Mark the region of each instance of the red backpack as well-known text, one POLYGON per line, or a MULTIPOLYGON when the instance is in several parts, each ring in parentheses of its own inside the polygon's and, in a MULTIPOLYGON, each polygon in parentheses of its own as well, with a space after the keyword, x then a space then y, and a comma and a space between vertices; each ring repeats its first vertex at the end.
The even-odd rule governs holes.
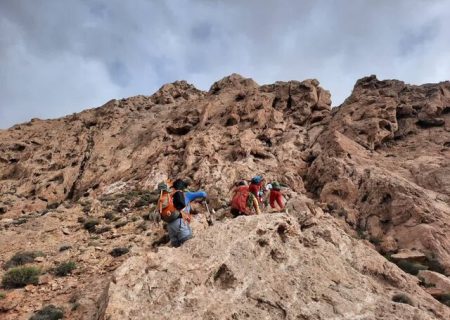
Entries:
POLYGON ((231 202, 231 207, 242 212, 246 214, 248 214, 250 211, 248 207, 249 189, 249 187, 244 185, 245 186, 239 186, 231 202))

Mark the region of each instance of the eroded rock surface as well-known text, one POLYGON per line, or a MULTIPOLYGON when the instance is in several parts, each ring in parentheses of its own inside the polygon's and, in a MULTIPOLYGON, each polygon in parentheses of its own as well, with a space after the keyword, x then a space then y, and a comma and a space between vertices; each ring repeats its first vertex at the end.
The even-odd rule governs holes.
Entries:
POLYGON ((329 216, 319 218, 317 225, 301 232, 301 226, 293 216, 280 213, 249 217, 241 217, 210 228, 181 248, 162 248, 156 253, 146 253, 131 258, 117 270, 109 289, 109 302, 104 319, 189 319, 360 319, 426 319, 445 318, 450 316, 450 310, 432 298, 419 287, 412 276, 406 275, 376 252, 343 232, 329 216), (391 298, 400 292, 414 298, 414 305, 395 303, 391 298))

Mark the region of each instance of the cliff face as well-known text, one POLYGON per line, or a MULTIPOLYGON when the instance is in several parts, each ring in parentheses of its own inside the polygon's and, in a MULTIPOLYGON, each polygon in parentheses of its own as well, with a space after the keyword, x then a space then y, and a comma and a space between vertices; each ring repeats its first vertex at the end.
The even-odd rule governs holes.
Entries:
POLYGON ((358 80, 351 95, 341 106, 332 109, 329 92, 320 87, 317 80, 292 81, 260 86, 252 80, 233 74, 213 84, 208 92, 201 91, 183 81, 165 85, 153 95, 110 101, 103 106, 56 120, 34 120, 0 132, 0 259, 4 262, 19 250, 42 250, 47 256, 39 264, 45 272, 60 261, 73 260, 79 265, 70 277, 56 278, 48 272, 46 284, 8 291, 0 307, 7 319, 24 318, 44 304, 53 303, 64 307, 67 315, 75 319, 205 318, 209 319, 259 317, 294 319, 349 318, 445 319, 450 317, 449 309, 426 292, 445 302, 445 292, 420 287, 418 278, 406 274, 392 262, 404 267, 406 262, 448 276, 450 272, 450 241, 448 237, 450 208, 450 82, 412 86, 396 80, 379 81, 373 76, 358 80), (200 187, 208 191, 216 222, 207 229, 200 206, 193 223, 196 238, 177 250, 164 245, 162 225, 147 220, 148 206, 157 196, 153 191, 159 181, 169 178, 182 177, 190 180, 192 188, 200 187), (289 214, 273 214, 229 220, 225 218, 230 188, 235 181, 257 174, 288 184, 289 214), (117 259, 108 253, 117 246, 132 248, 131 252, 117 259), (413 302, 401 305, 391 300, 396 293, 408 295, 413 302), (88 232, 83 229, 82 220, 96 219, 98 224, 88 232), (69 250, 57 252, 62 244, 72 246, 69 250), (119 266, 110 284, 110 275, 119 266))

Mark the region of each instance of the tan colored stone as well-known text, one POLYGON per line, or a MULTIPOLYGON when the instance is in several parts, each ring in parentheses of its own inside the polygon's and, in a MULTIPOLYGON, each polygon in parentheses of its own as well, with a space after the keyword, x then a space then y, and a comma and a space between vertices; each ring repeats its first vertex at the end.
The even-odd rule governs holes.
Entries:
POLYGON ((422 261, 426 260, 426 256, 422 252, 413 250, 403 250, 398 253, 390 255, 392 259, 397 260, 417 261, 422 261))
POLYGON ((41 257, 37 257, 33 260, 36 262, 41 263, 45 261, 45 257, 43 257, 39 256, 41 257))
POLYGON ((421 270, 418 274, 419 279, 420 279, 427 285, 431 285, 435 288, 441 290, 446 293, 450 293, 450 281, 449 277, 439 273, 427 270, 421 270))
POLYGON ((163 318, 168 317, 188 319, 201 318, 207 315, 220 318, 230 318, 238 314, 246 314, 248 318, 293 319, 300 314, 326 319, 353 319, 370 314, 377 318, 401 319, 417 317, 423 319, 444 318, 450 316, 449 311, 421 290, 412 276, 407 276, 377 253, 338 228, 331 217, 323 216, 317 220, 317 224, 302 230, 295 217, 281 213, 236 218, 210 227, 180 248, 159 247, 158 252, 129 258, 115 273, 109 287, 105 317, 112 320, 121 319, 163 318), (392 286, 399 288, 421 303, 415 308, 402 308, 391 301, 392 286), (306 244, 316 240, 315 248, 306 244), (378 281, 378 277, 385 279, 384 283, 378 281))
POLYGON ((16 308, 16 306, 20 305, 24 297, 24 293, 20 291, 12 291, 7 293, 3 299, 0 299, 0 312, 4 312, 9 311, 15 308, 16 308))

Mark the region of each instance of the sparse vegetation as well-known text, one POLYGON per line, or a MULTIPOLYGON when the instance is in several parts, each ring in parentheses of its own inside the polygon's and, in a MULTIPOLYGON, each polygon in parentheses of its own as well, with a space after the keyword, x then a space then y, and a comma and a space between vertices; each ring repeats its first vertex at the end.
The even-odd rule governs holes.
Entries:
POLYGON ((148 229, 148 225, 147 225, 146 221, 143 221, 137 225, 137 229, 142 231, 146 231, 148 229))
POLYGON ((0 292, 0 300, 5 299, 6 298, 6 294, 4 292, 0 292))
POLYGON ((145 199, 143 199, 141 198, 137 200, 134 205, 135 208, 140 208, 145 206, 149 204, 145 199))
POLYGON ((84 229, 88 230, 90 232, 94 232, 96 227, 99 223, 100 222, 96 219, 89 219, 83 223, 84 229))
POLYGON ((107 232, 111 230, 111 227, 109 226, 102 226, 100 227, 95 229, 95 233, 97 234, 101 234, 107 232))
POLYGON ((435 284, 429 283, 427 283, 423 277, 418 277, 420 281, 419 285, 420 284, 423 287, 428 288, 435 287, 435 284))
POLYGON ((450 307, 450 291, 449 293, 442 295, 441 296, 436 298, 438 301, 450 307))
POLYGON ((112 202, 116 199, 116 196, 114 195, 104 195, 99 198, 99 200, 102 202, 106 202, 108 204, 112 202))
POLYGON ((21 225, 26 223, 29 220, 25 217, 21 217, 17 219, 12 222, 13 224, 17 226, 17 225, 21 225))
POLYGON ((82 211, 87 214, 91 211, 91 207, 90 205, 88 206, 84 206, 82 207, 82 211))
POLYGON ((433 256, 428 258, 426 263, 429 268, 429 270, 443 274, 447 276, 446 272, 445 274, 445 269, 442 265, 437 259, 437 258, 433 256))
POLYGON ((114 212, 110 211, 109 211, 105 213, 103 217, 107 220, 112 220, 116 217, 115 216, 114 212))
POLYGON ((118 257, 123 255, 129 252, 129 249, 125 247, 116 247, 118 248, 114 248, 110 253, 110 255, 114 257, 118 257))
POLYGON ((37 267, 29 266, 23 266, 19 267, 13 268, 7 271, 4 275, 2 281, 2 286, 5 288, 18 288, 23 287, 29 284, 37 285, 39 279, 40 271, 37 267))
POLYGON ((365 230, 364 230, 361 228, 357 228, 356 230, 358 238, 361 239, 366 239, 366 234, 365 230))
POLYGON ((55 203, 48 203, 47 205, 47 209, 49 210, 53 210, 57 208, 59 208, 57 207, 61 204, 57 202, 53 202, 55 203))
POLYGON ((406 261, 407 260, 400 260, 402 261, 395 262, 399 268, 400 268, 404 271, 413 275, 417 275, 420 270, 426 270, 429 268, 428 267, 419 263, 406 261))
POLYGON ((73 247, 70 245, 62 245, 59 249, 60 253, 61 252, 71 249, 73 247))
POLYGON ((67 261, 69 262, 64 262, 60 264, 56 267, 54 271, 55 275, 61 277, 66 276, 71 273, 75 268, 76 270, 76 266, 75 262, 71 261, 67 261))
POLYGON ((412 300, 407 294, 403 293, 397 293, 392 297, 392 301, 394 302, 408 304, 412 306, 414 306, 414 304, 412 300))
POLYGON ((120 200, 118 204, 115 207, 115 211, 119 212, 123 212, 124 210, 129 208, 130 207, 129 202, 129 201, 125 199, 121 199, 123 200, 120 200))
POLYGON ((54 320, 63 319, 64 315, 64 313, 62 309, 54 306, 52 305, 48 305, 43 308, 35 313, 29 320, 54 320))
POLYGON ((159 197, 159 193, 152 192, 148 191, 140 191, 139 198, 136 202, 135 205, 135 207, 141 207, 146 206, 157 201, 159 197))
POLYGON ((71 311, 73 311, 77 310, 80 306, 81 304, 78 302, 76 302, 72 304, 71 311))
POLYGON ((124 220, 122 221, 118 221, 117 224, 116 222, 114 226, 116 227, 114 228, 120 228, 128 224, 128 221, 124 220))
POLYGON ((82 207, 82 211, 87 214, 88 213, 91 211, 91 207, 92 205, 91 201, 87 200, 83 200, 79 202, 82 207))
POLYGON ((23 252, 18 252, 14 254, 14 255, 10 260, 5 263, 4 268, 5 270, 30 263, 32 263, 36 257, 46 256, 40 251, 21 251, 23 252))

